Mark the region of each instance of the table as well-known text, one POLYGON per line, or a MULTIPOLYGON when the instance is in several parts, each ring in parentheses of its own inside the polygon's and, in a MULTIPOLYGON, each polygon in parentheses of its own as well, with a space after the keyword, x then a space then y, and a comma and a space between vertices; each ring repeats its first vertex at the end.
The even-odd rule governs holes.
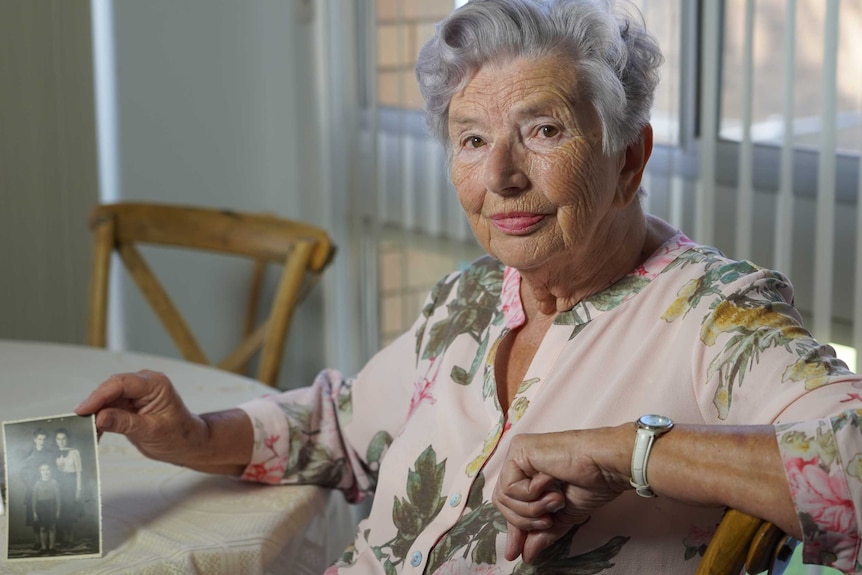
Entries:
MULTIPOLYGON (((98 574, 190 573, 231 575, 268 573, 319 574, 353 540, 354 519, 342 495, 311 486, 264 486, 241 481, 231 477, 209 475, 144 458, 122 435, 104 434, 99 443, 104 555, 100 558, 7 562, 6 557, 6 517, 0 517, 0 573, 22 573, 48 575, 77 573, 98 574)), ((215 411, 274 391, 256 381, 212 368, 160 357, 77 346, 0 340, 0 420, 7 421, 68 414, 96 385, 113 373, 152 369, 167 373, 193 412, 215 411)))

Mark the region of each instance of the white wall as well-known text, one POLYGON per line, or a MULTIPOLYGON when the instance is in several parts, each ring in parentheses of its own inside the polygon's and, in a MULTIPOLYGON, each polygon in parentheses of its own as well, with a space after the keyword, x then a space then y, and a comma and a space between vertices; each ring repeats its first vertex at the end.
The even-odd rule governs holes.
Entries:
MULTIPOLYGON (((115 0, 112 4, 118 153, 118 198, 125 200, 145 200, 221 207, 247 211, 269 211, 287 217, 323 224, 319 182, 318 117, 312 4, 301 0, 145 0, 115 0)), ((187 315, 204 348, 215 359, 238 341, 250 267, 216 256, 203 259, 149 251, 153 265, 180 309, 187 315)), ((282 374, 282 385, 305 384, 323 365, 322 302, 319 288, 296 317, 288 338, 288 350, 282 374)), ((177 355, 172 344, 132 285, 123 288, 124 347, 164 355, 177 355)))
POLYGON ((97 169, 93 101, 89 0, 5 0, 0 3, 0 338, 83 343, 85 337, 90 245, 87 214, 97 201, 97 169))

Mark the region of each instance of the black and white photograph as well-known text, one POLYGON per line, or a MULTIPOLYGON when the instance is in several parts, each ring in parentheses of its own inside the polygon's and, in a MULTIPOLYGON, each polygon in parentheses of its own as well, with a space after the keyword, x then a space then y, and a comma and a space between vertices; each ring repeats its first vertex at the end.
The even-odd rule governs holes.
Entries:
POLYGON ((71 414, 3 423, 5 456, 7 561, 102 556, 101 512, 97 438, 94 418, 71 414))

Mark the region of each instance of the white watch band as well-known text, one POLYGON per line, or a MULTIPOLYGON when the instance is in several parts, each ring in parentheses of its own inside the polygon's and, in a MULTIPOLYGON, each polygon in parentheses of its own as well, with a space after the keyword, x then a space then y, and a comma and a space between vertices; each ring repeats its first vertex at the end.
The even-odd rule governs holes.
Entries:
POLYGON ((674 423, 668 418, 662 416, 648 415, 639 419, 631 463, 631 478, 630 483, 636 490, 637 494, 643 497, 656 497, 655 492, 651 489, 647 476, 647 467, 651 450, 658 436, 668 432, 674 423))

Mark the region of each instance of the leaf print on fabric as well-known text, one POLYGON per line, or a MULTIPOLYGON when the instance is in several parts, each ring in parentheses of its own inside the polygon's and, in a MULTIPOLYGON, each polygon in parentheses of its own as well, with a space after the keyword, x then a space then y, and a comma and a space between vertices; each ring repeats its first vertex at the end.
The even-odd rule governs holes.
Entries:
POLYGON ((702 529, 692 524, 688 533, 683 540, 683 544, 685 548, 684 559, 689 560, 696 557, 702 557, 704 554, 710 541, 715 533, 716 527, 702 529))
POLYGON ((411 546, 420 533, 426 528, 441 510, 446 499, 441 495, 445 471, 445 459, 438 464, 435 450, 429 445, 417 458, 412 469, 408 470, 406 489, 407 498, 395 496, 392 514, 393 524, 397 531, 396 536, 383 544, 372 548, 376 557, 383 562, 386 573, 395 573, 397 566, 403 562, 411 546))
MULTIPOLYGON (((709 269, 727 263, 727 260, 722 252, 715 247, 709 246, 696 245, 674 258, 663 267, 661 273, 666 273, 677 268, 683 269, 689 265, 697 265, 704 264, 709 269)), ((684 238, 689 241, 688 238, 684 238)))
POLYGON ((299 404, 282 404, 281 406, 290 424, 291 431, 289 441, 290 449, 283 473, 283 477, 294 483, 309 483, 334 488, 338 485, 347 465, 345 457, 335 457, 328 447, 313 440, 320 434, 320 429, 314 426, 313 410, 307 406, 299 404))
POLYGON ((342 382, 341 385, 337 386, 337 392, 336 403, 340 421, 341 421, 342 425, 347 425, 352 419, 353 412, 352 397, 352 389, 353 379, 349 379, 342 382))
MULTIPOLYGON (((475 477, 496 447, 503 432, 504 428, 504 418, 502 413, 498 422, 483 444, 482 452, 468 464, 465 470, 468 477, 475 477)), ((506 424, 511 426, 511 423, 506 424)))
MULTIPOLYGON (((338 567, 348 567, 354 565, 358 557, 357 550, 354 543, 351 542, 334 564, 326 571, 324 575, 327 575, 331 572, 328 570, 338 567)), ((337 575, 337 569, 334 573, 337 575)))
POLYGON ((386 431, 379 431, 373 437, 367 449, 366 456, 367 468, 372 477, 375 485, 377 482, 380 466, 383 456, 391 444, 393 440, 392 436, 386 431))
POLYGON ((529 406, 529 400, 522 396, 515 398, 510 407, 509 412, 509 425, 516 423, 521 419, 529 406))
POLYGON ((572 542, 577 532, 582 525, 574 527, 565 535, 545 550, 530 564, 522 562, 518 563, 513 571, 513 575, 593 575, 614 567, 613 560, 630 538, 623 536, 617 536, 613 537, 600 547, 588 552, 573 556, 569 556, 572 542))
POLYGON ((485 482, 484 475, 479 473, 473 483, 465 505, 465 512, 461 518, 441 539, 432 552, 426 570, 430 573, 451 573, 469 557, 474 568, 478 565, 493 565, 497 564, 496 543, 498 536, 506 532, 506 523, 501 514, 491 502, 483 502, 483 493, 485 482))
POLYGON ((746 275, 756 272, 759 268, 747 261, 731 262, 720 257, 720 252, 698 248, 690 250, 666 267, 663 273, 677 267, 684 267, 689 264, 705 262, 705 273, 699 278, 690 280, 678 291, 676 300, 670 305, 661 318, 669 323, 685 315, 691 310, 697 307, 703 298, 721 296, 721 286, 731 283, 746 275))
POLYGON ((502 313, 497 313, 496 306, 501 290, 503 273, 502 264, 491 258, 484 258, 461 273, 456 296, 447 303, 448 313, 447 317, 434 324, 428 331, 428 339, 421 359, 430 359, 441 357, 454 340, 462 334, 468 334, 481 345, 481 335, 493 322, 498 323, 502 321, 502 313))
POLYGON ((800 357, 795 363, 787 368, 783 374, 782 381, 804 382, 806 391, 816 389, 828 383, 830 377, 839 374, 850 374, 849 369, 843 361, 835 357, 824 355, 831 348, 817 344, 814 339, 801 339, 794 342, 796 354, 800 357))
POLYGON ((554 325, 569 325, 574 326, 573 330, 568 339, 572 341, 588 324, 592 318, 589 309, 584 302, 580 302, 571 309, 557 314, 554 320, 554 325))
POLYGON ((829 376, 845 372, 846 368, 842 362, 821 355, 822 348, 811 338, 809 332, 802 327, 799 315, 793 306, 785 300, 785 292, 789 293, 790 285, 782 274, 761 269, 748 262, 729 262, 716 253, 693 248, 680 257, 680 262, 673 262, 667 270, 699 261, 706 267, 702 277, 689 281, 677 292, 677 296, 661 317, 668 323, 685 316, 704 301, 709 301, 708 310, 701 323, 700 340, 706 347, 717 345, 721 337, 731 336, 722 340, 720 352, 709 363, 706 374, 707 382, 716 382, 713 400, 719 419, 725 420, 729 415, 732 405, 734 387, 744 384, 745 374, 760 361, 761 354, 770 349, 782 347, 797 354, 800 359, 786 370, 781 381, 804 381, 807 389, 813 389, 824 384, 829 376), (759 277, 746 288, 725 296, 721 287, 752 273, 759 273, 759 277))
POLYGON ((846 471, 849 476, 854 478, 857 480, 862 480, 862 453, 856 453, 851 459, 846 467, 846 471))
POLYGON ((519 395, 524 393, 534 384, 540 381, 540 378, 536 377, 522 381, 519 385, 515 395, 519 395))
POLYGON ((862 409, 849 409, 833 417, 831 421, 831 425, 834 432, 839 432, 849 425, 856 430, 862 430, 862 409))
POLYGON ((819 352, 822 348, 796 320, 796 311, 787 303, 762 302, 740 294, 734 294, 716 305, 711 313, 704 320, 701 331, 701 341, 708 346, 714 345, 721 334, 734 334, 723 344, 723 352, 713 359, 707 370, 707 379, 717 377, 718 387, 713 400, 720 419, 726 419, 731 407, 733 385, 743 385, 745 374, 759 361, 760 354, 771 348, 783 347, 799 355, 799 360, 785 371, 781 381, 804 381, 807 389, 813 389, 824 384, 830 376, 847 370, 842 362, 822 357, 819 352))
POLYGON ((499 336, 491 347, 486 356, 483 375, 483 383, 482 398, 487 399, 492 396, 496 399, 496 392, 497 392, 495 375, 496 355, 500 344, 506 337, 510 331, 508 328, 504 328, 499 336))
POLYGON ((469 372, 465 371, 461 366, 454 366, 451 371, 450 376, 452 380, 461 385, 469 385, 473 380, 477 371, 482 364, 482 360, 490 338, 490 332, 486 331, 472 364, 469 372))
MULTIPOLYGON (((571 325, 575 327, 569 337, 569 341, 577 336, 586 326, 598 312, 606 312, 612 310, 633 298, 645 288, 658 274, 654 271, 654 267, 665 268, 669 261, 668 252, 661 254, 655 254, 648 259, 649 265, 653 271, 648 271, 642 266, 622 278, 610 286, 580 302, 569 310, 559 313, 554 321, 554 325, 571 325)), ((680 244, 675 243, 671 246, 665 246, 665 249, 678 248, 680 244)))
POLYGON ((707 370, 707 380, 717 377, 718 387, 713 400, 720 419, 726 419, 731 407, 733 385, 743 385, 745 374, 758 361, 760 354, 773 347, 788 347, 795 337, 807 337, 808 333, 787 315, 788 304, 765 304, 737 299, 733 301, 727 299, 718 304, 710 315, 704 320, 701 330, 701 341, 708 346, 714 345, 719 334, 732 333, 732 337, 724 344, 722 353, 712 360, 707 370))
POLYGON ((448 298, 452 288, 458 280, 459 274, 453 274, 435 284, 429 295, 429 301, 422 310, 425 321, 417 327, 415 334, 416 341, 415 348, 416 356, 418 360, 428 322, 438 308, 444 304, 448 298))
POLYGON ((616 282, 607 288, 589 297, 586 301, 601 311, 608 311, 616 307, 635 296, 645 287, 650 283, 650 279, 636 275, 629 274, 616 282))
MULTIPOLYGON (((832 465, 838 455, 837 445, 833 434, 818 428, 814 438, 801 431, 790 431, 781 433, 779 440, 783 454, 789 455, 808 460, 819 459, 826 465, 832 465)), ((776 428, 782 430, 781 425, 776 428)))
POLYGON ((464 557, 458 557, 449 561, 437 570, 432 572, 435 575, 506 575, 506 572, 494 565, 476 565, 464 557))
MULTIPOLYGON (((496 571, 486 571, 485 567, 495 566, 498 560, 496 553, 497 539, 506 534, 506 522, 499 510, 490 502, 483 502, 485 479, 483 474, 479 472, 472 486, 466 504, 466 511, 458 523, 449 530, 435 547, 429 559, 426 572, 437 575, 445 573, 496 573, 496 571), (457 571, 462 567, 467 567, 467 571, 457 571)), ((569 532, 547 549, 531 564, 521 562, 516 565, 513 573, 521 575, 585 575, 594 574, 613 567, 612 559, 617 555, 629 538, 620 536, 611 538, 607 543, 589 552, 569 557, 572 542, 580 526, 575 526, 569 532)))

